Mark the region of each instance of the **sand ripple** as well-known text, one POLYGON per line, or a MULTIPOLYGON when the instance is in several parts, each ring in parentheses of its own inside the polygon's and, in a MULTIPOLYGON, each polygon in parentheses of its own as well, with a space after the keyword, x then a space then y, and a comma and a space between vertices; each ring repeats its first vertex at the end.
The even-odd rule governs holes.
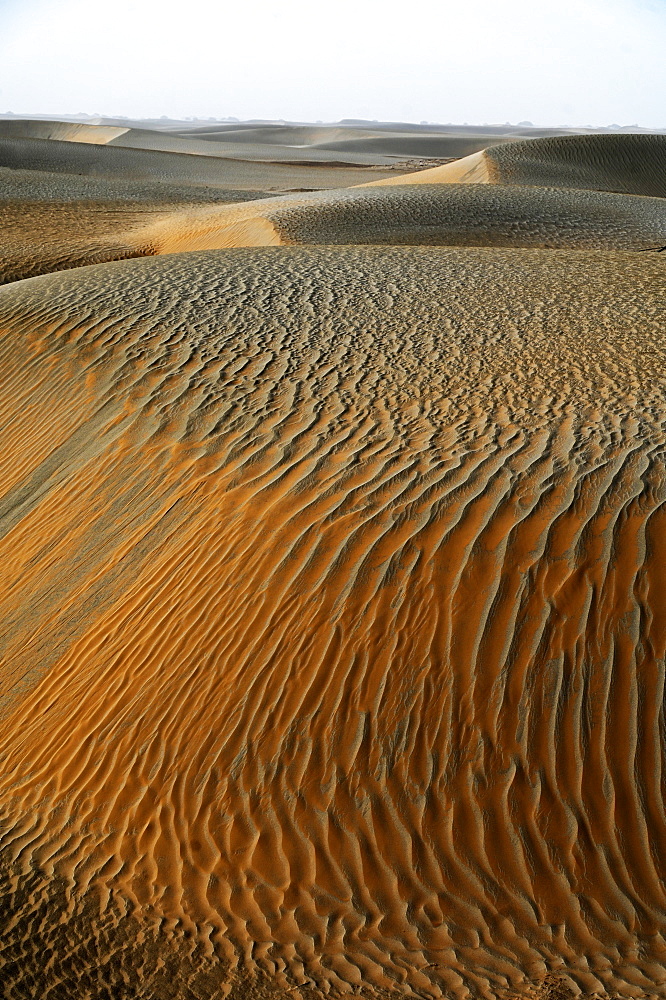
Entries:
POLYGON ((156 193, 150 202, 68 199, 56 187, 50 200, 11 199, 0 208, 6 228, 1 239, 0 283, 95 263, 151 255, 231 247, 286 245, 403 245, 512 247, 644 251, 666 245, 666 199, 581 190, 459 184, 404 184, 395 188, 368 187, 285 196, 228 205, 202 205, 161 203, 156 193))
POLYGON ((348 991, 459 997, 664 995, 666 940, 663 689, 666 619, 664 262, 659 255, 490 249, 274 248, 181 254, 106 264, 17 283, 0 290, 2 637, 0 783, 6 997, 200 997, 348 991))
POLYGON ((472 154, 452 163, 414 173, 407 178, 389 178, 371 182, 372 186, 389 185, 397 183, 472 183, 559 187, 569 189, 587 189, 662 197, 666 197, 666 134, 620 134, 555 136, 501 144, 472 154))

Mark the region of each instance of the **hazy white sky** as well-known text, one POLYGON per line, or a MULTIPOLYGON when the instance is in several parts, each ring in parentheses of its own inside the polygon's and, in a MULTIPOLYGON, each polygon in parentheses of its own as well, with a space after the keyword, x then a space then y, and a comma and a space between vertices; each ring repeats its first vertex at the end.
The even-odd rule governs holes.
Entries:
POLYGON ((53 114, 81 112, 134 117, 253 117, 332 121, 350 117, 392 120, 484 123, 528 120, 540 125, 637 124, 646 127, 666 128, 666 0, 473 0, 424 0, 420 2, 380 0, 163 0, 0 0, 0 111, 53 114))

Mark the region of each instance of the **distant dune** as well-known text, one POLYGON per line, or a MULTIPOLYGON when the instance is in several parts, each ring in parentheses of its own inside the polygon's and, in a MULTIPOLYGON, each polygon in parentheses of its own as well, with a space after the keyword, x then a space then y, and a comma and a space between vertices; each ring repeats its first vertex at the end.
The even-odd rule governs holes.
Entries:
MULTIPOLYGON (((217 133, 218 141, 213 142, 196 137, 184 137, 156 130, 56 123, 21 121, 0 121, 0 137, 13 138, 51 139, 100 145, 116 146, 172 153, 185 153, 190 155, 301 164, 386 165, 395 162, 395 155, 382 155, 381 150, 374 153, 352 148, 346 153, 344 144, 340 150, 318 146, 290 147, 271 143, 225 142, 225 133, 217 133)), ((402 159, 417 155, 406 152, 402 159)), ((441 154, 450 157, 456 153, 441 154)))
POLYGON ((80 141, 90 123, 14 122, 0 136, 0 741, 0 997, 8 1000, 318 1000, 348 994, 375 1000, 666 1000, 666 848, 664 691, 666 652, 666 213, 663 135, 576 135, 520 140, 519 130, 347 122, 335 127, 270 123, 156 123, 152 130, 103 120, 97 141, 80 141), (487 148, 435 169, 307 164, 301 149, 384 157, 479 138, 487 148), (159 149, 170 142, 215 146, 214 155, 159 149), (359 183, 394 176, 390 186, 359 183))
POLYGON ((505 136, 375 132, 356 128, 306 127, 281 127, 234 130, 219 127, 185 129, 181 131, 17 119, 0 119, 0 139, 44 139, 203 156, 227 159, 292 164, 299 166, 325 165, 381 167, 404 164, 408 170, 411 163, 430 159, 436 162, 463 156, 487 146, 513 140, 505 136))
POLYGON ((112 181, 128 180, 172 183, 203 187, 269 190, 314 189, 359 184, 368 179, 379 179, 388 175, 392 167, 354 166, 333 163, 334 156, 328 157, 326 163, 317 164, 309 163, 281 162, 197 155, 187 152, 168 152, 157 149, 125 148, 108 143, 103 145, 86 142, 61 142, 45 139, 0 138, 0 167, 104 177, 112 181))
MULTIPOLYGON (((117 124, 96 124, 0 118, 0 137, 55 139, 204 155, 292 162, 313 161, 333 161, 381 165, 395 161, 425 158, 445 159, 464 156, 492 145, 519 140, 525 135, 526 129, 514 128, 488 130, 457 127, 422 128, 400 124, 388 127, 378 124, 374 126, 288 125, 275 123, 270 125, 224 124, 170 125, 146 128, 142 123, 129 122, 124 127, 117 124)), ((526 133, 540 135, 544 130, 528 129, 526 133)), ((547 134, 561 134, 561 130, 545 130, 547 134)))
POLYGON ((104 145, 128 132, 128 128, 108 125, 95 125, 80 123, 23 119, 0 119, 0 138, 27 139, 40 139, 60 141, 88 143, 96 145, 104 145))
MULTIPOLYGON (((666 135, 632 134, 616 135, 611 134, 567 136, 539 139, 496 146, 453 163, 425 170, 409 177, 407 183, 484 183, 593 189, 659 197, 666 197, 666 135)), ((404 182, 396 177, 372 183, 391 184, 404 182)))

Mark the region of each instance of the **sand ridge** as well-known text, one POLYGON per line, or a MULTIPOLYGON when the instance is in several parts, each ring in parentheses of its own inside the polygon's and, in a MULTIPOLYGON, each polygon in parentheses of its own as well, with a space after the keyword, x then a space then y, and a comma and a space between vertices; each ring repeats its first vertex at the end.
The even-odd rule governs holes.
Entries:
POLYGON ((280 245, 349 244, 496 246, 645 251, 666 244, 666 200, 588 191, 459 185, 408 185, 295 195, 233 205, 160 204, 155 193, 151 203, 125 205, 112 202, 0 202, 5 234, 1 241, 4 262, 0 275, 3 282, 82 265, 131 257, 227 247, 280 245))
POLYGON ((431 168, 407 177, 404 181, 390 178, 370 183, 381 185, 399 183, 480 183, 581 188, 660 197, 666 196, 666 136, 648 134, 549 136, 548 137, 493 147, 471 155, 453 163, 431 168))
POLYGON ((666 997, 664 718, 666 549, 666 199, 660 195, 664 136, 580 135, 521 141, 520 130, 446 130, 393 123, 342 122, 337 128, 266 123, 125 123, 101 119, 98 125, 9 122, 0 141, 1 288, 0 310, 0 993, 9 1000, 312 1000, 352 992, 370 1000, 556 1000, 666 997), (485 144, 489 134, 502 143, 449 165, 398 177, 400 184, 356 186, 359 169, 303 165, 312 148, 371 158, 458 141, 485 144), (336 190, 283 191, 287 184, 336 190))
POLYGON ((666 412, 663 262, 648 254, 480 248, 270 247, 180 254, 111 263, 14 283, 0 291, 4 507, 0 557, 14 584, 3 596, 1 843, 10 874, 5 904, 15 913, 2 947, 20 955, 26 921, 39 926, 43 947, 70 935, 32 982, 80 992, 92 981, 83 955, 121 955, 104 966, 109 991, 132 981, 122 958, 127 922, 180 957, 185 984, 193 947, 206 957, 205 973, 230 986, 232 968, 265 975, 281 989, 379 991, 437 997, 546 995, 555 972, 566 989, 604 996, 663 995, 665 893, 659 875, 666 831, 661 782, 663 669, 666 622, 663 615, 666 412))
POLYGON ((12 119, 0 119, 0 137, 34 138, 95 143, 211 156, 293 162, 338 162, 351 164, 382 165, 401 160, 406 161, 432 158, 436 161, 465 156, 491 145, 520 139, 520 134, 496 134, 462 129, 442 128, 438 130, 410 129, 403 125, 392 128, 370 128, 343 126, 278 125, 262 126, 206 124, 186 127, 176 125, 147 128, 140 123, 129 123, 123 127, 119 125, 12 119))
MULTIPOLYGON (((382 155, 381 151, 374 154, 362 144, 357 151, 352 147, 346 154, 344 145, 340 151, 334 146, 329 150, 317 143, 294 146, 279 143, 243 141, 243 136, 235 136, 233 142, 226 141, 226 133, 215 133, 215 141, 210 141, 211 136, 200 138, 196 133, 175 135, 163 130, 24 120, 0 120, 0 138, 50 140, 141 149, 147 151, 185 154, 241 160, 295 163, 305 165, 321 164, 364 165, 391 165, 399 154, 382 155)), ((420 158, 420 153, 410 153, 406 150, 403 159, 420 158)), ((442 152, 441 157, 455 156, 455 152, 442 152)))
POLYGON ((110 143, 65 142, 36 138, 9 138, 0 138, 0 167, 104 177, 112 181, 134 180, 153 183, 185 184, 201 187, 270 190, 277 191, 326 188, 359 184, 366 180, 383 178, 395 170, 395 166, 349 165, 333 162, 330 157, 324 163, 276 162, 272 160, 245 159, 149 149, 116 146, 110 143))
POLYGON ((355 245, 359 244, 536 247, 555 249, 626 250, 643 251, 666 243, 666 203, 663 199, 610 194, 605 192, 503 186, 498 188, 463 185, 403 185, 388 189, 367 188, 289 196, 221 208, 209 213, 202 207, 180 221, 167 219, 157 222, 151 234, 156 247, 170 246, 174 250, 188 250, 190 236, 185 230, 207 229, 208 247, 260 245, 265 235, 267 243, 314 245, 355 245))

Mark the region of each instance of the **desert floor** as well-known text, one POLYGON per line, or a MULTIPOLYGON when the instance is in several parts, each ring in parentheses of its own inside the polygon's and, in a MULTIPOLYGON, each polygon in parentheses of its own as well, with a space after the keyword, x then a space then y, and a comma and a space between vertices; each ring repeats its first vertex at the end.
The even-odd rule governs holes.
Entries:
POLYGON ((334 126, 273 123, 58 122, 0 120, 0 997, 7 1000, 312 1000, 341 995, 500 1000, 666 998, 666 135, 347 122, 334 126))

